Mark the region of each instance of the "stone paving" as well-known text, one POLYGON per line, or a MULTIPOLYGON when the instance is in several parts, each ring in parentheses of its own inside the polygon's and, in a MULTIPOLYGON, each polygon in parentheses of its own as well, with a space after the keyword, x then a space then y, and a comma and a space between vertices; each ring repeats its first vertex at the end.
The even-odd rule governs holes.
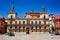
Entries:
POLYGON ((0 40, 60 40, 60 35, 53 35, 46 33, 43 34, 43 33, 39 34, 16 34, 16 36, 10 36, 4 35, 0 35, 0 40))

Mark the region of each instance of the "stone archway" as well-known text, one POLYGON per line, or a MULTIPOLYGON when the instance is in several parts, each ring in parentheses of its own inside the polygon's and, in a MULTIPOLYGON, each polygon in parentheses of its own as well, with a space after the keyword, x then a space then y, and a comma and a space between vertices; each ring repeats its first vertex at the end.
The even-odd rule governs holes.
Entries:
POLYGON ((29 34, 30 32, 30 28, 26 28, 26 34, 29 34))

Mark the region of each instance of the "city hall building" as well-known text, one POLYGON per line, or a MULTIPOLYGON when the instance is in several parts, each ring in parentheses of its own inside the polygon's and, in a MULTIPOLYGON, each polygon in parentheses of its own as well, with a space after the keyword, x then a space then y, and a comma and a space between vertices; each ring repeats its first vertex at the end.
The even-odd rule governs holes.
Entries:
POLYGON ((26 12, 26 16, 23 17, 25 18, 20 18, 16 17, 18 16, 15 10, 14 9, 14 5, 12 5, 12 11, 8 13, 8 18, 4 20, 7 22, 7 32, 11 32, 20 33, 32 33, 37 32, 35 33, 40 32, 48 32, 49 30, 49 17, 47 16, 49 16, 47 12, 46 13, 43 5, 42 8, 42 12, 34 12, 34 10, 31 11, 33 12, 26 12))

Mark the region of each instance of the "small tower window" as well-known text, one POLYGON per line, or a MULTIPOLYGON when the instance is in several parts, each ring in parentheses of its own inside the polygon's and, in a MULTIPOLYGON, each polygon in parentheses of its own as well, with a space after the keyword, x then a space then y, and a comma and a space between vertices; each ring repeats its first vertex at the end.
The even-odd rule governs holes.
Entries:
POLYGON ((46 16, 44 14, 44 19, 46 19, 46 16))
POLYGON ((12 14, 11 17, 12 18, 13 18, 12 14))

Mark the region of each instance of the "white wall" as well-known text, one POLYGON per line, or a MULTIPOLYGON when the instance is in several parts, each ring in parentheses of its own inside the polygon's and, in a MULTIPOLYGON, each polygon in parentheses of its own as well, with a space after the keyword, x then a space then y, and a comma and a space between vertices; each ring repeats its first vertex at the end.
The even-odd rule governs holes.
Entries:
POLYGON ((26 18, 33 18, 29 15, 26 15, 26 18))
POLYGON ((41 14, 40 17, 42 20, 44 17, 44 15, 47 17, 45 18, 49 18, 48 14, 44 14, 41 14))
POLYGON ((8 13, 8 18, 11 18, 11 15, 14 17, 12 18, 16 18, 16 14, 9 14, 8 13))

